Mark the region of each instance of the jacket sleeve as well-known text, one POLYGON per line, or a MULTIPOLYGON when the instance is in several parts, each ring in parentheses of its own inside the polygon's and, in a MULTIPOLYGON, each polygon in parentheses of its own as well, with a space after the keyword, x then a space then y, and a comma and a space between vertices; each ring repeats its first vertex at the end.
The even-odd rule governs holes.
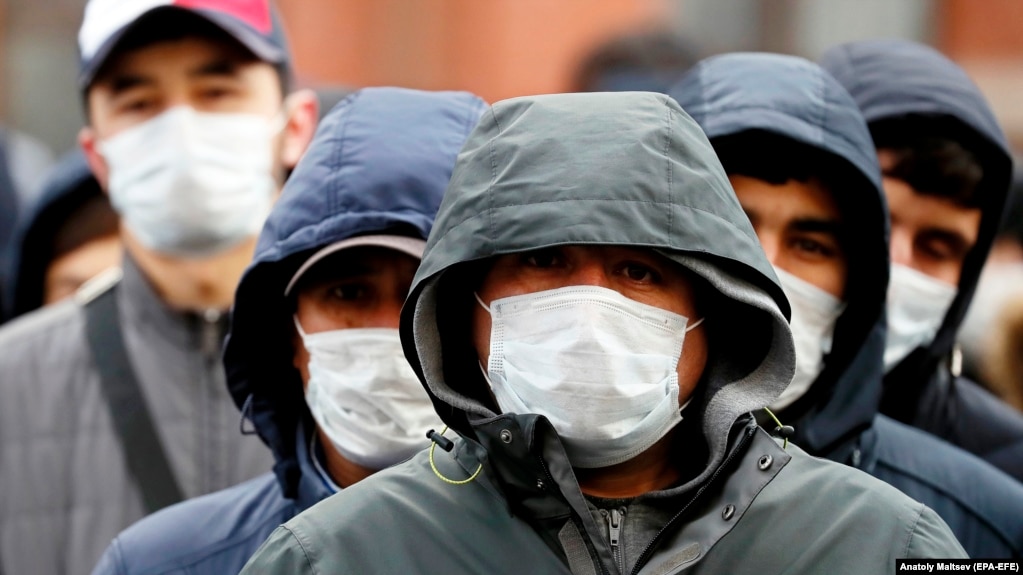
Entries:
POLYGON ((968 558, 967 554, 944 521, 929 507, 922 506, 921 512, 916 523, 912 528, 903 558, 939 558, 943 559, 956 558, 968 558))
POLYGON ((299 540, 287 526, 283 525, 275 530, 250 559, 242 570, 240 575, 257 575, 314 573, 313 568, 305 549, 299 540))

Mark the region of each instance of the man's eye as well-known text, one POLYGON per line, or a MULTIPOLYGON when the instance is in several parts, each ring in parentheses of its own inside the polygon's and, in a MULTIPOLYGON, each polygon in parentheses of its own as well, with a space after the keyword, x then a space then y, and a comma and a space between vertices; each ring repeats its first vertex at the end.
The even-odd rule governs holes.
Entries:
POLYGON ((794 248, 803 253, 818 257, 834 257, 838 251, 832 247, 812 238, 797 238, 793 240, 794 248))
POLYGON ((350 284, 346 285, 335 286, 331 291, 332 295, 337 299, 347 301, 351 301, 360 299, 366 296, 368 292, 363 285, 350 284))
POLYGON ((149 109, 152 105, 152 101, 147 99, 131 99, 120 103, 117 107, 121 112, 128 113, 142 113, 149 109))
POLYGON ((558 255, 556 251, 552 250, 537 250, 523 255, 523 262, 532 267, 541 268, 548 268, 552 267, 558 263, 558 255))
POLYGON ((660 281, 661 275, 656 271, 646 265, 631 263, 624 266, 623 271, 624 275, 629 279, 633 281, 647 283, 655 283, 660 281))

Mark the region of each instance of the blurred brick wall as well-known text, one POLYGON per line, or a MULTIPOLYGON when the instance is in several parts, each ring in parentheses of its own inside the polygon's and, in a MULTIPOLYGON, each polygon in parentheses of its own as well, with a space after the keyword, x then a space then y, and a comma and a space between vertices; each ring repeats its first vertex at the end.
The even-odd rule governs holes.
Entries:
POLYGON ((278 0, 291 40, 300 82, 309 85, 341 84, 353 87, 388 84, 427 89, 462 89, 472 91, 490 101, 520 95, 564 91, 578 60, 593 46, 613 34, 661 22, 667 15, 666 0, 278 0))
POLYGON ((942 0, 938 16, 938 47, 966 69, 986 95, 1007 134, 1017 149, 1023 150, 1023 106, 1019 105, 1023 97, 1023 0, 942 0))

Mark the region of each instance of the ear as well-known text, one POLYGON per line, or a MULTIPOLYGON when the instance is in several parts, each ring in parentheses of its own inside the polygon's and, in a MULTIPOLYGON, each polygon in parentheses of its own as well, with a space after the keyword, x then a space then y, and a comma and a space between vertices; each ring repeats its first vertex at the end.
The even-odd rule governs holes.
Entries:
POLYGON ((95 176, 104 192, 108 193, 109 168, 105 160, 98 150, 98 139, 92 127, 86 126, 79 131, 78 138, 79 145, 84 153, 88 164, 94 176, 95 176))
POLYGON ((295 167, 312 140, 317 125, 318 115, 318 100, 313 90, 299 90, 289 95, 285 101, 285 109, 287 116, 287 122, 284 128, 281 156, 281 161, 284 167, 290 170, 295 167))

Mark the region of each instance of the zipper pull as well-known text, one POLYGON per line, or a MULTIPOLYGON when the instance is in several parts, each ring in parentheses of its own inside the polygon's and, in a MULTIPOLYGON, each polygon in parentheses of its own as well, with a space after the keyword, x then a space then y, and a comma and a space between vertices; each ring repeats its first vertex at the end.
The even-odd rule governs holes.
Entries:
POLYGON ((616 550, 620 542, 621 526, 622 514, 620 510, 616 509, 612 509, 607 515, 609 531, 609 542, 613 550, 616 550))
POLYGON ((218 310, 210 308, 203 311, 202 316, 202 325, 200 337, 200 350, 202 355, 208 360, 219 360, 219 355, 223 341, 219 323, 222 313, 218 310))

